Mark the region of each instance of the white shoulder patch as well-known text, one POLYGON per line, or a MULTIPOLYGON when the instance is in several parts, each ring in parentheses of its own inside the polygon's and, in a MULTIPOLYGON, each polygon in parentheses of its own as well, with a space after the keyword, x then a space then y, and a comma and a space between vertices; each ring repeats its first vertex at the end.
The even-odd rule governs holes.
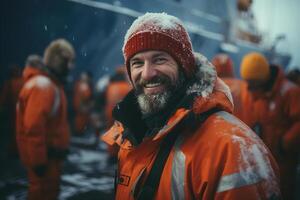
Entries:
POLYGON ((47 77, 42 75, 38 75, 32 78, 27 82, 26 82, 24 87, 27 89, 30 89, 34 87, 37 87, 41 89, 45 89, 51 86, 51 80, 47 77))

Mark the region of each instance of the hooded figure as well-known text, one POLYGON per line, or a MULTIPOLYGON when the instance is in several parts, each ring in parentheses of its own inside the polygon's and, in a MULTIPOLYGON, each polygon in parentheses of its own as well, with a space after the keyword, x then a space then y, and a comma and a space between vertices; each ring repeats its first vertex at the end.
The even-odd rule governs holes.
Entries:
POLYGON ((241 65, 241 77, 248 81, 248 88, 251 94, 250 98, 254 99, 254 102, 250 112, 248 113, 248 117, 251 117, 252 125, 251 125, 269 148, 277 161, 280 169, 281 188, 283 199, 294 199, 296 186, 297 168, 299 155, 300 135, 300 88, 296 85, 285 78, 283 71, 280 67, 274 65, 270 65, 265 57, 261 53, 253 52, 244 56, 241 65))
POLYGON ((232 59, 227 54, 221 53, 219 54, 218 54, 212 59, 212 63, 215 67, 217 72, 218 77, 220 77, 229 87, 233 98, 234 108, 233 114, 247 124, 251 124, 248 120, 249 109, 250 109, 252 104, 251 100, 250 95, 247 88, 247 83, 246 81, 235 78, 234 73, 234 68, 232 59))
POLYGON ((28 174, 29 184, 28 199, 33 200, 48 199, 53 200, 58 198, 60 182, 60 176, 62 167, 62 163, 69 147, 69 128, 67 120, 67 112, 66 97, 63 88, 62 82, 71 66, 75 55, 72 45, 64 39, 59 39, 54 41, 46 48, 44 56, 44 66, 27 66, 23 72, 23 76, 25 83, 20 93, 17 108, 17 140, 18 148, 21 160, 27 170, 28 174))
POLYGON ((89 124, 90 115, 92 106, 93 94, 92 82, 90 73, 86 72, 82 72, 79 79, 75 81, 73 93, 73 106, 75 114, 74 123, 74 129, 76 134, 83 134, 87 128, 89 124))
POLYGON ((278 188, 277 171, 276 165, 270 153, 259 138, 242 122, 230 114, 232 110, 232 99, 229 89, 217 76, 214 68, 203 55, 194 53, 189 36, 181 21, 177 18, 163 13, 147 13, 134 21, 126 34, 123 49, 126 67, 133 89, 113 110, 113 116, 117 120, 108 132, 104 135, 103 140, 112 145, 116 144, 120 146, 118 157, 118 170, 116 180, 116 199, 241 199, 267 199, 279 197, 280 193, 278 188), (157 169, 152 166, 160 166, 157 159, 169 144, 167 139, 171 137, 174 141, 174 135, 178 136, 166 158, 161 174, 154 176, 148 175, 157 169), (160 181, 153 187, 148 187, 151 182, 151 178, 160 181))

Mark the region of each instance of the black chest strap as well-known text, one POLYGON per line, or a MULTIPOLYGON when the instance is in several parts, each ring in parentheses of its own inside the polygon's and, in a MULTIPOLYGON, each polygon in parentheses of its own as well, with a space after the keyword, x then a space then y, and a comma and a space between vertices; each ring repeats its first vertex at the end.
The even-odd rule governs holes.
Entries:
POLYGON ((140 200, 153 200, 160 182, 161 177, 164 167, 172 148, 173 147, 178 136, 186 126, 186 122, 187 123, 191 120, 197 123, 198 124, 203 124, 206 119, 213 114, 221 110, 217 108, 213 108, 195 117, 195 114, 191 112, 177 125, 172 133, 168 133, 162 141, 160 145, 160 148, 156 157, 154 161, 154 163, 146 180, 137 198, 135 199, 140 200))

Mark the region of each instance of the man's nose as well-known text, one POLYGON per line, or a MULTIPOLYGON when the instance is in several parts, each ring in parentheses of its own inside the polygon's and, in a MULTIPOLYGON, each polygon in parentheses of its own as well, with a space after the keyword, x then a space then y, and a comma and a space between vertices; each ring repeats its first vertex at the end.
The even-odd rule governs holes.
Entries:
POLYGON ((144 80, 150 80, 157 75, 157 72, 153 65, 152 66, 151 62, 147 62, 147 60, 144 65, 141 77, 144 80))

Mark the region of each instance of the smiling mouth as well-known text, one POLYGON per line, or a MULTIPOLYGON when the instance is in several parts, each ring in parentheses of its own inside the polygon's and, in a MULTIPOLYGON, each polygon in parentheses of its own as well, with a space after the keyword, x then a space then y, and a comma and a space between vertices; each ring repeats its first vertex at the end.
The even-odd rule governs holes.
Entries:
POLYGON ((158 87, 162 85, 164 85, 160 82, 158 83, 149 83, 144 85, 145 88, 153 88, 158 87))
POLYGON ((158 83, 148 83, 143 86, 144 88, 144 93, 149 95, 158 94, 164 91, 165 89, 165 84, 161 82, 156 82, 158 83))

